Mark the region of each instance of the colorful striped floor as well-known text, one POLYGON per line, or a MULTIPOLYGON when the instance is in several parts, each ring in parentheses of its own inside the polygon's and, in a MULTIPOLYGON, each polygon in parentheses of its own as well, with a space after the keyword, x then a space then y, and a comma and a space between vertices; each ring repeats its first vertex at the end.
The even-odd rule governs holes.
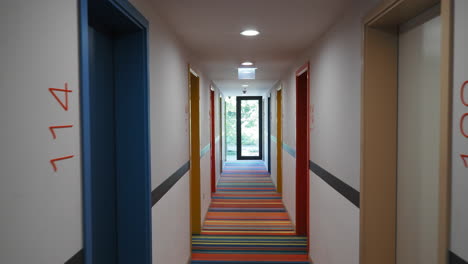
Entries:
POLYGON ((231 161, 226 163, 217 187, 217 193, 213 195, 211 204, 205 219, 201 234, 192 236, 192 264, 223 263, 263 264, 294 263, 308 263, 307 246, 307 238, 295 236, 294 228, 282 203, 282 196, 278 194, 269 174, 262 161, 231 161))

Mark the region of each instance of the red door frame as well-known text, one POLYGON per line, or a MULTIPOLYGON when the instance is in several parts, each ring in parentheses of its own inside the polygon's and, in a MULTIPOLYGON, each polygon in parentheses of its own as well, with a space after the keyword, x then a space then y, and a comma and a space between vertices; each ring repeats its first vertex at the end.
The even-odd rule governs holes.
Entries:
POLYGON ((309 237, 309 159, 310 154, 309 150, 310 146, 309 114, 310 88, 310 65, 308 61, 296 71, 296 231, 297 235, 305 236, 309 237))
POLYGON ((216 167, 215 160, 215 115, 216 117, 215 108, 215 92, 212 90, 210 90, 210 119, 211 125, 210 123, 211 131, 210 145, 211 159, 211 163, 210 161, 211 167, 210 169, 211 173, 211 192, 212 194, 216 192, 216 180, 215 165, 216 167))

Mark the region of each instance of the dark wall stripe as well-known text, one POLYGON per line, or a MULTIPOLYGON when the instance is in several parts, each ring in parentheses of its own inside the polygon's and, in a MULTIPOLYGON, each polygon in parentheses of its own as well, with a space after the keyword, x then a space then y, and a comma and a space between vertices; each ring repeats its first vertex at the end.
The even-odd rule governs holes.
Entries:
POLYGON ((282 145, 284 150, 289 153, 292 157, 296 158, 296 150, 285 143, 284 144, 284 141, 282 145))
POLYGON ((203 158, 210 150, 211 145, 209 144, 203 148, 200 153, 200 158, 203 158))
POLYGON ((468 262, 460 257, 454 253, 450 251, 449 252, 449 264, 468 264, 468 262))
MULTIPOLYGON (((341 180, 324 169, 315 163, 309 160, 309 169, 313 172, 343 196, 357 207, 360 208, 360 193, 356 190, 341 180)), ((290 154, 294 159, 296 156, 296 150, 284 143, 283 144, 283 149, 290 154)))
POLYGON ((309 160, 309 169, 327 183, 334 189, 347 199, 357 207, 360 208, 360 193, 356 190, 338 178, 319 166, 315 163, 309 160))
POLYGON ((189 171, 190 167, 190 161, 186 163, 175 172, 156 188, 153 190, 151 194, 152 198, 152 206, 154 206, 181 178, 189 171))
POLYGON ((67 261, 63 264, 83 264, 84 262, 84 252, 82 248, 80 251, 79 251, 72 257, 67 261))

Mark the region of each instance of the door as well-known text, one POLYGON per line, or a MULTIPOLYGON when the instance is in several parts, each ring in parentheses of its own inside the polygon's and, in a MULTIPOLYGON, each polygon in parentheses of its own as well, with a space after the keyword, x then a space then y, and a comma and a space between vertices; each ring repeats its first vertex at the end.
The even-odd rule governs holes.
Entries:
POLYGON ((263 109, 262 104, 262 97, 248 96, 244 96, 240 97, 237 97, 236 109, 237 149, 237 160, 261 160, 263 157, 262 116, 263 109))
POLYGON ((411 20, 400 27, 399 41, 398 104, 398 155, 397 178, 397 264, 403 264, 418 263, 437 264, 438 242, 439 166, 440 80, 441 23, 438 6, 411 20))
POLYGON ((200 77, 189 67, 189 94, 190 116, 189 120, 190 124, 190 129, 189 133, 190 141, 190 202, 191 224, 191 234, 200 234, 201 230, 201 187, 200 164, 200 77))
POLYGON ((298 235, 305 236, 309 236, 309 152, 310 133, 309 126, 309 63, 305 63, 296 73, 296 231, 298 235))
POLYGON ((81 1, 81 23, 80 27, 81 41, 81 93, 83 182, 84 220, 84 241, 85 263, 121 264, 128 263, 151 263, 151 197, 149 151, 147 56, 147 21, 126 1, 115 0, 111 1, 81 1))
POLYGON ((271 99, 272 98, 268 97, 267 106, 267 120, 268 124, 267 137, 267 143, 268 159, 267 157, 268 172, 272 173, 271 172, 271 99))
POLYGON ((216 139, 215 141, 216 135, 215 126, 216 120, 215 122, 216 117, 215 104, 215 93, 212 89, 210 92, 210 163, 211 185, 211 192, 212 194, 216 192, 216 162, 215 164, 216 158, 216 139))

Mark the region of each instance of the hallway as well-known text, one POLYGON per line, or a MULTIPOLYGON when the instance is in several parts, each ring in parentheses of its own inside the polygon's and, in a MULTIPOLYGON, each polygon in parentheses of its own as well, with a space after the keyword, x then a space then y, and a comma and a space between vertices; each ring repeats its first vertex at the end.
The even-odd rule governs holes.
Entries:
POLYGON ((468 4, 468 0, 128 0, 4 0, 0 9, 0 58, 0 205, 0 264, 38 263, 43 264, 277 264, 286 263, 341 264, 468 264, 468 4))
POLYGON ((295 236, 294 227, 282 202, 282 195, 276 192, 276 188, 265 166, 263 161, 230 161, 225 163, 223 172, 218 183, 217 192, 213 194, 212 200, 200 235, 194 235, 192 239, 192 264, 217 263, 261 263, 299 263, 308 263, 307 248, 307 237, 295 236))

